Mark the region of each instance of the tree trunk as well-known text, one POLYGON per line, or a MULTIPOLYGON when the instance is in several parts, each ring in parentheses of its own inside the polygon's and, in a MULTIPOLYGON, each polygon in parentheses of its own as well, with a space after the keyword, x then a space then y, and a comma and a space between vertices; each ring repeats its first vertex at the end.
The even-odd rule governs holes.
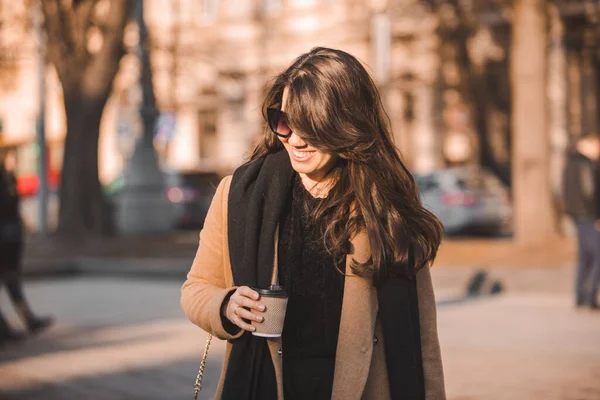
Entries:
POLYGON ((68 236, 78 236, 83 234, 104 235, 112 233, 113 229, 112 217, 98 177, 98 147, 101 117, 108 95, 99 96, 95 98, 82 94, 78 87, 65 92, 64 101, 67 120, 67 133, 65 143, 60 193, 59 233, 68 236))
MULTIPOLYGON (((479 161, 480 165, 486 167, 508 187, 512 187, 512 180, 510 167, 498 161, 492 149, 489 136, 488 112, 490 108, 490 89, 487 84, 485 75, 486 71, 484 66, 483 71, 477 71, 470 58, 468 52, 467 44, 468 40, 474 36, 476 32, 476 28, 469 28, 464 26, 457 29, 455 42, 458 51, 457 59, 461 73, 461 79, 462 91, 467 99, 470 106, 473 123, 478 140, 479 148, 479 161)), ((464 20, 466 16, 460 17, 464 20)))
POLYGON ((469 79, 472 93, 474 114, 474 125, 478 136, 480 149, 479 160, 481 165, 486 167, 504 183, 507 187, 512 188, 512 181, 510 167, 498 161, 494 152, 489 138, 490 130, 488 122, 490 106, 490 94, 488 93, 489 87, 486 83, 485 76, 485 72, 479 73, 472 71, 473 67, 470 67, 469 79))
POLYGON ((98 148, 100 123, 104 107, 111 92, 114 79, 119 69, 120 59, 124 54, 123 35, 132 7, 131 1, 119 0, 106 0, 109 9, 104 18, 96 17, 94 13, 99 0, 83 0, 68 2, 57 0, 45 0, 40 2, 44 16, 44 24, 47 35, 48 57, 54 65, 63 88, 67 127, 64 151, 60 193, 60 204, 58 234, 81 237, 87 234, 97 235, 111 233, 113 224, 107 203, 103 195, 98 176, 98 148), (93 26, 102 33, 101 47, 92 51, 88 47, 88 37, 93 26))
POLYGON ((520 0, 515 2, 514 9, 513 32, 510 57, 513 107, 512 129, 513 133, 513 169, 515 178, 513 182, 514 214, 514 230, 516 241, 523 243, 540 242, 556 234, 549 173, 549 133, 547 127, 546 81, 546 33, 546 0, 520 0))
MULTIPOLYGON (((459 0, 449 0, 446 4, 450 4, 456 13, 458 25, 441 27, 440 34, 442 40, 453 44, 457 50, 456 59, 460 72, 460 90, 469 106, 473 122, 473 126, 478 139, 479 149, 479 165, 486 167, 506 185, 510 188, 512 184, 512 178, 511 167, 504 162, 498 160, 493 150, 489 137, 488 113, 493 103, 490 98, 493 89, 489 87, 485 67, 479 72, 471 60, 468 49, 468 41, 474 37, 479 29, 475 16, 469 14, 459 0)), ((475 10, 482 5, 474 2, 475 10)), ((506 132, 507 137, 510 137, 510 132, 506 132)))

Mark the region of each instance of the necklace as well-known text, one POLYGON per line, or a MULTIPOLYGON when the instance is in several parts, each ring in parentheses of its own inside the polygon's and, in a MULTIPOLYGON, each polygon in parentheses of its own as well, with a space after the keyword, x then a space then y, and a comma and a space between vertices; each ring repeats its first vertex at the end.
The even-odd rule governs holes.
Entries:
POLYGON ((307 182, 300 176, 300 181, 304 188, 309 192, 312 197, 317 198, 326 198, 330 190, 333 186, 332 184, 332 180, 330 179, 323 181, 315 182, 311 181, 307 182))

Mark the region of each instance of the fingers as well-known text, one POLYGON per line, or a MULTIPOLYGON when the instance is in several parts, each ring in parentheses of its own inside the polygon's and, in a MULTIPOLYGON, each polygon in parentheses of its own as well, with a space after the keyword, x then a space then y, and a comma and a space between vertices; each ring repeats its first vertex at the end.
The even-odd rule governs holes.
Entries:
POLYGON ((256 310, 261 312, 265 310, 265 306, 258 301, 259 297, 258 293, 246 286, 242 286, 236 290, 236 292, 232 295, 231 300, 241 306, 256 310))
POLYGON ((256 315, 246 309, 242 307, 238 307, 234 312, 235 314, 243 319, 248 320, 253 320, 258 322, 262 322, 264 318, 261 316, 256 315))
MULTIPOLYGON (((255 327, 245 322, 238 314, 238 310, 242 310, 244 309, 238 306, 234 311, 232 316, 229 318, 231 322, 239 327, 244 330, 252 332, 255 331, 255 327)), ((246 311, 248 310, 243 310, 246 311)))
POLYGON ((255 331, 255 327, 254 327, 245 321, 253 321, 262 322, 263 317, 255 314, 250 310, 264 311, 265 306, 258 301, 259 297, 258 293, 248 287, 244 286, 237 289, 235 293, 230 297, 226 315, 231 322, 241 328, 248 331, 255 331))

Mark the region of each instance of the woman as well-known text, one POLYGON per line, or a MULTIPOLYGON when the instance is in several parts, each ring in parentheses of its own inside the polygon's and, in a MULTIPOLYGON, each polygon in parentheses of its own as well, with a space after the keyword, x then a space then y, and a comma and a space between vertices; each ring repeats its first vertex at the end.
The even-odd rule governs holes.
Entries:
POLYGON ((362 65, 352 56, 340 50, 317 48, 299 57, 287 70, 278 76, 266 96, 263 109, 270 128, 248 162, 221 182, 209 210, 194 263, 182 288, 181 306, 191 321, 217 337, 229 341, 216 397, 222 399, 445 399, 443 375, 436 325, 436 310, 429 269, 441 240, 442 226, 438 219, 422 207, 414 180, 398 156, 376 86, 362 65), (247 322, 261 320, 262 305, 258 293, 249 287, 268 288, 274 263, 289 298, 282 338, 266 339, 247 334, 255 328, 247 322))
MULTIPOLYGON (((48 327, 51 323, 51 317, 39 318, 32 311, 24 296, 21 281, 21 263, 24 237, 23 232, 23 226, 20 216, 19 206, 20 202, 14 172, 16 161, 14 153, 0 154, 0 284, 6 285, 11 300, 30 333, 35 333, 48 327)), ((22 339, 23 337, 20 333, 13 331, 0 312, 0 342, 22 339)))

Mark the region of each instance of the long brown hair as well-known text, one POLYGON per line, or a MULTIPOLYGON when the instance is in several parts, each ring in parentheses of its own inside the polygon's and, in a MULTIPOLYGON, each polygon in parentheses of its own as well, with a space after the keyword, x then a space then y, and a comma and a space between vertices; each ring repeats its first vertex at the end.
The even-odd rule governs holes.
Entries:
MULTIPOLYGON (((371 276, 377 284, 392 276, 412 277, 418 270, 434 260, 443 234, 443 228, 440 220, 422 206, 414 179, 401 160, 393 141, 388 119, 375 84, 365 69, 357 59, 343 51, 319 47, 298 57, 289 68, 276 77, 265 97, 262 109, 266 121, 266 108, 281 105, 283 91, 287 87, 289 91, 286 107, 288 123, 292 130, 311 146, 338 155, 341 160, 332 172, 336 182, 327 197, 313 213, 314 218, 323 223, 325 247, 335 256, 342 257, 350 252, 349 242, 359 231, 366 230, 371 250, 371 259, 364 263, 354 263, 351 270, 359 276, 371 276)), ((251 160, 283 149, 283 144, 266 128, 264 138, 255 149, 251 160)))

